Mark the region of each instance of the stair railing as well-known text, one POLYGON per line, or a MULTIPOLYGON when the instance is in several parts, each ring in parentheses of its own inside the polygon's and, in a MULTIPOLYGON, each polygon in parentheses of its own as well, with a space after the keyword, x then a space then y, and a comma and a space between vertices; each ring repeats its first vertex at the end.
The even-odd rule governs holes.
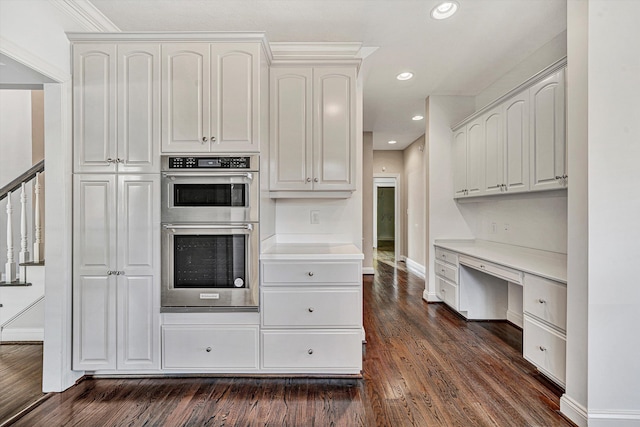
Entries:
POLYGON ((7 261, 5 265, 5 279, 4 283, 11 283, 15 282, 17 278, 18 264, 15 260, 14 254, 13 221, 13 209, 11 197, 12 193, 19 189, 21 190, 20 199, 20 249, 18 258, 20 264, 29 262, 30 255, 28 245, 27 206, 28 197, 26 190, 26 184, 34 179, 34 220, 35 224, 32 262, 38 263, 43 261, 43 254, 42 235, 40 211, 41 199, 41 179, 40 175, 44 170, 44 160, 42 160, 0 189, 0 201, 7 197, 7 204, 6 208, 7 218, 6 231, 7 257, 7 261))

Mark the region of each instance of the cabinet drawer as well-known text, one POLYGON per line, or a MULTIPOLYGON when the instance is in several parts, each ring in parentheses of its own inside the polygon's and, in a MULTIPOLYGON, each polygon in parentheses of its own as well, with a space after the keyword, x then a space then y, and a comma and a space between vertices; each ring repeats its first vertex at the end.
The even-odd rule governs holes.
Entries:
POLYGON ((522 284, 522 272, 508 268, 503 266, 479 259, 463 256, 459 256, 459 263, 468 266, 478 270, 517 284, 522 284))
POLYGON ((361 282, 360 264, 355 262, 263 262, 263 283, 267 284, 272 283, 276 284, 291 283, 350 283, 357 284, 361 282))
POLYGON ((360 370, 362 365, 362 335, 360 330, 346 331, 328 331, 309 330, 305 331, 263 331, 263 369, 311 369, 350 368, 360 370))
POLYGON ((195 325, 162 326, 163 369, 191 369, 258 368, 258 326, 217 326, 195 325))
POLYGON ((566 287, 564 284, 539 277, 533 275, 525 274, 524 278, 523 305, 524 311, 545 321, 563 330, 566 330, 566 314, 567 300, 566 287))
POLYGON ((293 327, 300 326, 305 327, 309 326, 324 327, 360 327, 362 323, 362 300, 359 288, 343 289, 264 289, 263 294, 263 326, 268 327, 276 327, 280 326, 293 327))
POLYGON ((566 355, 566 340, 564 336, 544 326, 529 316, 525 314, 524 321, 523 353, 525 358, 538 367, 539 370, 564 387, 565 381, 566 355))
POLYGON ((448 264, 444 264, 444 263, 436 260, 435 265, 435 273, 440 276, 445 278, 450 281, 457 284, 458 282, 458 271, 456 267, 452 265, 448 264))
POLYGON ((441 248, 436 247, 435 252, 436 259, 444 262, 458 266, 458 254, 455 253, 441 248))
POLYGON ((456 285, 440 277, 436 277, 437 294, 440 299, 448 305, 457 311, 459 310, 458 301, 458 293, 457 295, 458 288, 456 285))

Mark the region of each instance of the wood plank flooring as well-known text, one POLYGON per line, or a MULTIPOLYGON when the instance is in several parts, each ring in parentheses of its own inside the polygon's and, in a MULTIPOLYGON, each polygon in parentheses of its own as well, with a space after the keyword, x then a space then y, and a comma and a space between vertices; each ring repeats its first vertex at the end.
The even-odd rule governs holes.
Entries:
POLYGON ((506 323, 492 322, 468 323, 441 304, 426 304, 421 297, 425 282, 410 274, 380 262, 375 279, 365 275, 364 292, 364 318, 367 340, 364 350, 364 379, 247 378, 88 379, 64 392, 53 396, 15 423, 16 426, 383 426, 571 426, 558 412, 560 392, 538 376, 534 368, 521 357, 522 331, 506 323))
POLYGON ((8 344, 2 343, 0 347, 0 424, 43 396, 42 389, 42 344, 8 344))

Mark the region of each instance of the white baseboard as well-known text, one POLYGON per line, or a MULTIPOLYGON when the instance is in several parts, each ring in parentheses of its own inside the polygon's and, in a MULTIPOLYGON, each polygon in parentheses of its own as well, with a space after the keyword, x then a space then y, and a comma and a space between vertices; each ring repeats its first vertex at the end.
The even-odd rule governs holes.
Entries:
POLYGON ((40 328, 6 328, 1 330, 0 341, 10 342, 17 341, 44 341, 44 329, 40 328))
POLYGON ((425 266, 422 265, 414 261, 409 258, 406 258, 406 262, 407 268, 410 272, 418 276, 423 279, 425 279, 426 271, 425 266))
POLYGON ((442 301, 437 295, 435 292, 429 292, 426 288, 423 292, 423 299, 428 302, 442 302, 442 301))
POLYGON ((579 427, 587 427, 588 424, 586 408, 581 405, 577 402, 565 394, 560 398, 560 412, 579 427))
POLYGON ((588 427, 635 427, 640 426, 640 411, 625 411, 619 410, 617 411, 600 411, 588 412, 588 427))
POLYGON ((373 267, 363 267, 362 270, 362 274, 365 275, 374 275, 375 273, 375 271, 373 267))
POLYGON ((507 313, 507 320, 521 328, 523 328, 523 317, 522 313, 519 313, 514 311, 508 310, 507 313))

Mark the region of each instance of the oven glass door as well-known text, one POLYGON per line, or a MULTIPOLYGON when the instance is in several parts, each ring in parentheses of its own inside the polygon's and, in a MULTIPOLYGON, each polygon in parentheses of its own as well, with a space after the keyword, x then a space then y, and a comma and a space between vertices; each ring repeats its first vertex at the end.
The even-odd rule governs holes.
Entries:
POLYGON ((257 222, 259 218, 257 208, 259 200, 258 172, 230 172, 226 173, 218 172, 164 172, 162 176, 162 221, 170 223, 187 222, 257 222))
POLYGON ((162 307, 213 307, 235 309, 258 308, 258 224, 247 224, 164 224, 162 234, 162 307))

